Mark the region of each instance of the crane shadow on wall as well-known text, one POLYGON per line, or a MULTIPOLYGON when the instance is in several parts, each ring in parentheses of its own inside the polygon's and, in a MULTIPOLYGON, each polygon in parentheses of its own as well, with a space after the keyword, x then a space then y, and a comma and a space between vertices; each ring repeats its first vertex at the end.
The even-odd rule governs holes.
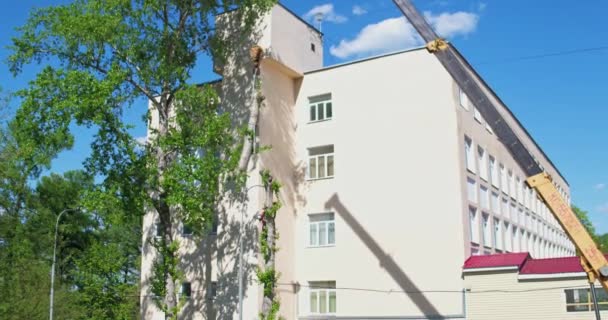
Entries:
POLYGON ((419 309, 424 314, 427 319, 444 319, 445 317, 441 315, 437 309, 428 299, 424 294, 400 267, 392 257, 386 253, 374 239, 342 203, 337 194, 334 194, 325 204, 325 208, 330 209, 337 213, 346 223, 366 246, 374 255, 378 260, 380 264, 390 276, 400 287, 400 288, 419 309))

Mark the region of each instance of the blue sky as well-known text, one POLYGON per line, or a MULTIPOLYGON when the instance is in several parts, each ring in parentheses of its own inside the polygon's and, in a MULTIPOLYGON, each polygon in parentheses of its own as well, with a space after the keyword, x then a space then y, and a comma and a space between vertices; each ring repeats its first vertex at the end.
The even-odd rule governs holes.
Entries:
MULTIPOLYGON (((592 220, 599 231, 608 233, 608 131, 606 124, 608 117, 608 49, 597 50, 527 59, 520 58, 608 46, 608 29, 605 24, 605 14, 608 10, 608 2, 599 0, 586 1, 584 5, 572 1, 538 0, 533 1, 463 0, 419 0, 414 2, 440 33, 446 35, 507 104, 564 174, 571 186, 573 202, 589 212, 592 220)), ((366 1, 362 0, 318 1, 284 0, 285 5, 304 18, 311 18, 316 13, 324 13, 322 28, 325 35, 325 64, 330 65, 418 44, 418 40, 391 1, 366 1)), ((15 33, 12 29, 24 23, 29 11, 36 6, 67 2, 22 0, 4 6, 0 13, 0 19, 3 23, 0 35, 0 58, 5 62, 8 52, 5 47, 15 33)), ((80 167, 89 150, 91 131, 76 127, 76 144, 73 150, 65 152, 53 163, 53 171, 61 172, 80 167)), ((10 75, 6 65, 2 63, 0 85, 7 91, 14 91, 25 86, 40 67, 34 66, 27 68, 23 74, 15 78, 10 75)), ((136 125, 133 134, 142 137, 146 132, 140 116, 146 109, 145 99, 135 103, 125 114, 125 118, 136 125)), ((201 57, 193 82, 209 80, 218 77, 212 73, 208 59, 201 57)))

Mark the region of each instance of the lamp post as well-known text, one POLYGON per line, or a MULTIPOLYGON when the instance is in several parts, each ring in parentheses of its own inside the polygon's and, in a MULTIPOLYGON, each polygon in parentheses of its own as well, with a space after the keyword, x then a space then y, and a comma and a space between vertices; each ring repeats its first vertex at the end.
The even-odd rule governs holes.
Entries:
POLYGON ((64 209, 57 217, 56 221, 54 239, 53 258, 51 272, 51 279, 50 296, 50 300, 49 319, 52 320, 53 318, 53 312, 54 292, 54 281, 55 273, 56 255, 56 251, 58 232, 58 226, 60 219, 64 213, 77 210, 78 209, 64 209))
MULTIPOLYGON (((239 262, 238 269, 238 292, 239 306, 238 310, 239 316, 239 320, 243 320, 243 279, 244 275, 243 274, 243 246, 244 220, 244 216, 247 209, 247 203, 246 201, 241 212, 241 220, 239 240, 239 259, 238 264, 239 262)), ((246 189, 245 194, 246 197, 249 191, 256 187, 265 187, 262 185, 253 185, 246 189)))

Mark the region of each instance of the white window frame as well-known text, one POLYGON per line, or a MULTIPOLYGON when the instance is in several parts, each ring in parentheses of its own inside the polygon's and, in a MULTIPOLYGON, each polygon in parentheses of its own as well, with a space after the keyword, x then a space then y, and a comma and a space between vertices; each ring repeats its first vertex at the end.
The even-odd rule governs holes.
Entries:
POLYGON ((336 245, 336 235, 335 214, 332 212, 326 212, 322 213, 308 214, 307 233, 307 248, 313 248, 332 247, 336 245), (325 228, 325 244, 320 244, 321 237, 320 232, 322 224, 325 228), (312 227, 316 228, 316 243, 312 243, 311 234, 312 227), (312 221, 312 219, 316 217, 321 217, 325 215, 329 218, 325 220, 312 221), (333 243, 329 243, 330 237, 330 226, 334 227, 333 228, 333 243))
POLYGON ((492 211, 498 215, 502 214, 501 213, 501 200, 499 194, 493 191, 491 193, 490 204, 491 202, 492 211))
POLYGON ((506 166, 505 168, 504 164, 499 164, 500 172, 501 185, 501 189, 503 193, 508 194, 508 188, 507 171, 506 166))
POLYGON ((469 220, 470 242, 477 244, 481 243, 480 242, 479 225, 479 215, 476 208, 471 206, 469 206, 469 220))
POLYGON ((468 111, 469 111, 469 101, 468 97, 465 92, 461 89, 459 87, 459 105, 464 109, 468 111))
POLYGON ((483 212, 481 214, 482 220, 481 218, 483 232, 482 235, 483 235, 482 240, 484 248, 485 247, 491 247, 491 236, 492 232, 491 228, 492 228, 490 219, 491 219, 489 213, 483 212))
POLYGON ((493 219, 494 229, 494 235, 493 246, 494 248, 499 250, 503 250, 503 242, 502 238, 503 236, 502 223, 499 218, 495 218, 493 219))
POLYGON ((477 158, 478 162, 479 174, 480 178, 484 180, 484 181, 488 181, 488 166, 487 153, 484 148, 479 145, 477 147, 477 158))
POLYGON ((331 147, 334 151, 335 150, 333 145, 329 145, 325 146, 322 146, 314 148, 309 148, 308 151, 307 173, 307 180, 315 180, 330 179, 334 178, 335 174, 335 152, 322 153, 313 155, 310 155, 312 149, 327 147, 331 147), (324 176, 320 178, 319 163, 319 159, 323 158, 324 164, 324 173, 323 171, 324 176), (315 164, 315 177, 311 177, 310 172, 311 174, 311 167, 312 167, 311 163, 314 158, 315 164), (331 175, 329 175, 329 160, 330 156, 332 159, 333 166, 331 175))
POLYGON ((494 156, 490 155, 489 156, 489 163, 490 177, 491 183, 494 187, 499 188, 499 176, 496 158, 494 156))
POLYGON ((478 198, 477 183, 473 178, 468 177, 467 180, 467 197, 469 201, 473 203, 477 203, 478 202, 478 198))
POLYGON ((307 117, 309 121, 309 123, 313 123, 327 121, 333 119, 333 112, 334 114, 332 99, 331 94, 325 94, 318 96, 309 98, 308 111, 307 117), (322 112, 323 118, 319 120, 319 108, 320 104, 324 110, 322 112), (314 113, 315 117, 314 121, 311 117, 311 111, 314 107, 314 113), (328 114, 328 109, 325 105, 329 104, 331 111, 329 116, 328 114))
POLYGON ((469 137, 465 135, 464 143, 465 155, 465 165, 467 170, 473 173, 476 173, 476 160, 474 145, 473 140, 469 137))
POLYGON ((490 193, 489 189, 485 186, 480 184, 479 195, 479 203, 481 208, 489 210, 490 208, 490 193))
POLYGON ((307 298, 308 302, 308 314, 315 315, 329 315, 337 313, 337 291, 335 287, 335 282, 331 281, 320 281, 318 282, 309 282, 309 286, 310 286, 307 298), (336 310, 330 311, 330 296, 333 292, 336 301, 335 306, 336 310), (321 312, 321 293, 325 292, 325 300, 326 312, 321 312), (315 293, 317 302, 316 310, 312 310, 312 305, 311 296, 315 293), (333 288, 329 286, 325 287, 320 286, 323 284, 328 284, 333 282, 333 288))
POLYGON ((483 123, 483 118, 481 114, 478 109, 474 106, 473 105, 474 113, 474 118, 479 124, 483 123))

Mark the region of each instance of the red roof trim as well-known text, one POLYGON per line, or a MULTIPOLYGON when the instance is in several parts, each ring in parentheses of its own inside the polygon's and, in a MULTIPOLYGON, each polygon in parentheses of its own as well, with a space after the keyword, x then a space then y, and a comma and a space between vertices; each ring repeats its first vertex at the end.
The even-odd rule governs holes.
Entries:
MULTIPOLYGON (((584 272, 580 262, 579 257, 567 257, 538 259, 534 259, 527 253, 508 253, 506 254, 500 254, 477 256, 470 256, 465 262, 462 270, 472 270, 480 268, 497 268, 501 267, 514 266, 518 267, 520 274, 526 274, 530 275, 537 274, 551 274, 574 273, 584 272)), ((608 254, 605 256, 608 258, 608 254)))

